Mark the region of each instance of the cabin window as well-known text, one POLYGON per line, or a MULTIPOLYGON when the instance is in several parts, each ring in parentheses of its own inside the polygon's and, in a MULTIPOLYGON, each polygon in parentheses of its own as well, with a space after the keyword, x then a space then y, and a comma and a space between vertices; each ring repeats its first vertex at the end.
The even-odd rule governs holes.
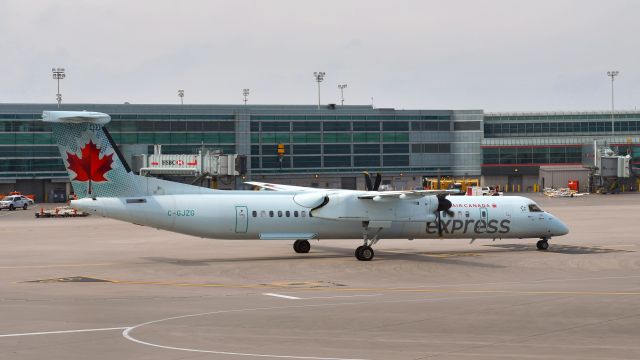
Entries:
POLYGON ((306 211, 301 211, 301 217, 306 217, 306 211))
POLYGON ((252 211, 252 215, 254 218, 257 217, 257 211, 252 211))
POLYGON ((528 207, 530 212, 542 212, 542 210, 535 204, 529 204, 528 207))
POLYGON ((278 211, 278 217, 282 217, 282 213, 283 215, 282 211, 278 211))
POLYGON ((470 215, 469 211, 465 211, 465 217, 468 218, 470 217, 470 215))
POLYGON ((267 211, 263 210, 261 212, 261 217, 266 217, 266 212, 267 211))
POLYGON ((298 211, 294 211, 293 215, 294 213, 294 217, 298 217, 299 215, 298 211))
POLYGON ((286 211, 285 213, 286 217, 290 217, 290 211, 286 211))
POLYGON ((274 212, 273 211, 269 211, 269 217, 274 217, 274 212))
POLYGON ((482 218, 486 218, 487 215, 486 210, 482 210, 481 212, 481 216, 482 218))

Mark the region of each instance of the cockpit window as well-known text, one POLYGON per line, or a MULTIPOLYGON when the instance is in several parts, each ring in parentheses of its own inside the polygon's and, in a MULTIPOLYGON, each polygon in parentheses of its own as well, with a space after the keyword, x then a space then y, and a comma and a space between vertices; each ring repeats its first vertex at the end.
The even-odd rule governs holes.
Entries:
POLYGON ((542 212, 542 210, 537 206, 539 205, 533 204, 529 204, 528 207, 530 212, 542 212))

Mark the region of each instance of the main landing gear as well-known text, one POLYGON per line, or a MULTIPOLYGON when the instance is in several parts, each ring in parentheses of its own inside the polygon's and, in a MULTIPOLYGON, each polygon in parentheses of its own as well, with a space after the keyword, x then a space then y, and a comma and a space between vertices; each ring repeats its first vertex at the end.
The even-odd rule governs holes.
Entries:
POLYGON ((368 261, 372 260, 375 254, 371 246, 365 245, 363 245, 356 248, 355 252, 355 256, 358 260, 363 261, 368 261))
POLYGON ((372 246, 377 243, 380 239, 379 234, 383 228, 378 228, 376 232, 371 236, 369 236, 369 222, 363 222, 363 236, 364 244, 355 249, 355 256, 358 260, 363 261, 369 261, 373 259, 375 254, 372 246))
POLYGON ((311 245, 310 244, 308 240, 296 240, 293 245, 293 248, 296 253, 308 253, 310 250, 311 245))
POLYGON ((543 250, 543 251, 548 249, 549 245, 548 241, 549 239, 545 237, 544 237, 539 240, 536 245, 538 250, 543 250))

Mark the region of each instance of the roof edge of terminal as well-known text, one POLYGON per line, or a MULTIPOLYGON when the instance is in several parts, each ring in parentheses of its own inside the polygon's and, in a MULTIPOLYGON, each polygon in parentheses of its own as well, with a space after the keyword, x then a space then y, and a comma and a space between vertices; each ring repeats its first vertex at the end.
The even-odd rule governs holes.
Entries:
MULTIPOLYGON (((485 112, 484 115, 488 117, 515 116, 537 116, 560 115, 610 115, 612 110, 587 110, 585 111, 543 111, 521 112, 485 112)), ((634 110, 615 110, 613 114, 640 114, 640 110, 634 110)))

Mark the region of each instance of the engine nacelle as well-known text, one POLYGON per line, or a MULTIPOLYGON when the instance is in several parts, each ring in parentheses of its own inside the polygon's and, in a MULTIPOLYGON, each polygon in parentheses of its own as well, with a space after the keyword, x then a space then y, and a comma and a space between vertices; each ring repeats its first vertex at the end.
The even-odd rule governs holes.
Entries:
POLYGON ((374 201, 374 199, 358 199, 358 193, 338 193, 326 195, 329 200, 323 205, 311 211, 312 216, 325 219, 346 220, 373 221, 423 222, 430 222, 435 221, 436 217, 435 212, 438 207, 438 200, 436 196, 427 196, 417 199, 401 199, 397 198, 384 201, 374 201))

